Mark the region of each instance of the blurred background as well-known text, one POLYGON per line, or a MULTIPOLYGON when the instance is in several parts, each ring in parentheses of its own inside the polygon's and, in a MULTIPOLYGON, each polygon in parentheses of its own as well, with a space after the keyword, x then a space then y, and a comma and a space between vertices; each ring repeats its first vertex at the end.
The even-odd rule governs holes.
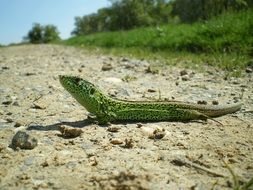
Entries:
POLYGON ((24 1, 14 0, 2 0, 0 8, 0 20, 1 24, 0 45, 14 45, 26 43, 53 43, 91 48, 99 48, 111 52, 119 54, 123 53, 141 58, 155 57, 159 56, 171 61, 173 57, 181 57, 188 62, 201 63, 218 66, 220 68, 232 71, 235 75, 239 75, 241 71, 247 67, 253 67, 253 63, 252 59, 253 55, 253 0, 91 0, 76 0, 72 1, 62 0, 28 0, 24 1))

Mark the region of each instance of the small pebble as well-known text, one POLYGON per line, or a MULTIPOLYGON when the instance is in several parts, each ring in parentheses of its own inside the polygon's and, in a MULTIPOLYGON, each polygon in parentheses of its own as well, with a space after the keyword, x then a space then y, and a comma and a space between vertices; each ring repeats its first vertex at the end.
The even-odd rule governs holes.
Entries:
POLYGON ((110 141, 111 144, 118 145, 123 144, 123 141, 119 139, 114 139, 110 141))
POLYGON ((124 57, 124 58, 121 59, 122 62, 128 62, 129 60, 129 59, 124 57))
POLYGON ((218 105, 220 103, 216 100, 213 100, 212 103, 214 105, 218 105))
POLYGON ((133 148, 134 144, 133 145, 133 140, 131 139, 125 139, 124 149, 125 148, 133 148))
POLYGON ((5 120, 9 123, 12 123, 13 121, 13 119, 12 118, 8 118, 5 120))
POLYGON ((144 125, 142 123, 137 123, 137 128, 140 128, 144 125))
POLYGON ((149 136, 151 136, 153 133, 155 129, 150 127, 141 127, 141 129, 144 135, 149 136))
POLYGON ((34 104, 30 107, 32 108, 37 109, 46 109, 46 105, 42 104, 44 103, 38 103, 37 102, 33 103, 34 104))
POLYGON ((135 65, 131 64, 125 64, 125 68, 127 69, 131 69, 135 67, 135 65))
POLYGON ((185 76, 182 76, 181 80, 182 78, 182 81, 189 81, 190 79, 187 75, 183 75, 185 76))
POLYGON ((188 74, 186 70, 182 70, 181 72, 180 70, 180 76, 183 76, 188 74))
POLYGON ((109 63, 104 63, 101 70, 104 71, 108 71, 113 69, 112 65, 109 63))
POLYGON ((12 115, 12 112, 7 112, 6 115, 12 115))
POLYGON ((109 126, 107 129, 107 131, 112 132, 117 132, 121 129, 118 127, 109 126))
POLYGON ((157 68, 151 67, 153 66, 148 66, 147 70, 146 68, 146 73, 158 74, 160 70, 157 68))
POLYGON ((135 76, 133 76, 127 75, 123 77, 122 80, 123 81, 128 82, 133 81, 137 79, 135 76))
POLYGON ((203 100, 199 100, 198 102, 197 100, 197 104, 207 105, 207 101, 203 100))
POLYGON ((36 147, 38 143, 38 140, 36 138, 32 137, 28 134, 26 132, 18 131, 14 136, 12 140, 11 147, 14 149, 20 148, 23 149, 32 149, 36 147))
POLYGON ((157 125, 152 125, 148 127, 143 127, 141 128, 144 135, 148 136, 148 138, 153 139, 159 139, 163 138, 166 134, 166 131, 161 127, 157 125))
POLYGON ((104 81, 110 83, 119 83, 123 81, 119 78, 113 77, 107 77, 109 78, 105 78, 104 81))
POLYGON ((151 93, 156 92, 156 90, 154 89, 148 89, 147 91, 151 93))
POLYGON ((252 73, 253 71, 253 69, 252 69, 248 67, 249 68, 246 68, 245 72, 248 73, 252 73))
POLYGON ((2 66, 3 71, 4 70, 6 70, 11 69, 7 66, 2 66))
POLYGON ((28 72, 23 75, 28 76, 36 75, 36 73, 28 72))
POLYGON ((63 137, 68 138, 74 138, 80 136, 83 132, 81 129, 72 127, 65 125, 61 125, 59 128, 59 130, 62 134, 63 137))
POLYGON ((152 132, 154 133, 150 135, 149 138, 152 139, 162 139, 166 134, 165 130, 164 129, 160 130, 161 129, 157 129, 152 132))
POLYGON ((90 161, 91 166, 95 166, 99 164, 98 163, 95 156, 89 158, 89 163, 90 161))
POLYGON ((4 105, 10 105, 12 102, 12 100, 6 100, 1 103, 4 105))
POLYGON ((44 168, 44 167, 48 167, 49 165, 50 164, 46 161, 45 161, 40 165, 44 168))
POLYGON ((236 80, 231 83, 234 84, 237 85, 235 84, 240 84, 240 81, 236 80))
POLYGON ((30 123, 26 120, 24 119, 19 119, 15 121, 13 121, 14 123, 14 127, 16 128, 21 126, 25 126, 28 124, 26 123, 30 123))
POLYGON ((14 101, 12 105, 15 106, 20 106, 20 104, 16 101, 14 101))
POLYGON ((15 122, 14 127, 16 128, 21 126, 23 125, 19 122, 15 122))

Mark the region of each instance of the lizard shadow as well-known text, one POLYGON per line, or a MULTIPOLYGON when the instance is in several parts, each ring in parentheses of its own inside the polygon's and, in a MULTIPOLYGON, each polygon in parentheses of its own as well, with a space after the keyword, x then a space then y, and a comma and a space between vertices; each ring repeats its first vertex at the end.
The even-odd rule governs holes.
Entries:
MULTIPOLYGON (((85 119, 83 120, 76 121, 70 122, 59 122, 54 124, 48 125, 30 124, 27 129, 28 130, 48 131, 59 130, 59 127, 62 125, 67 125, 76 128, 82 128, 87 127, 93 124, 97 124, 97 126, 102 127, 108 127, 110 124, 99 124, 93 120, 91 119, 85 119)), ((153 121, 138 121, 140 122, 134 121, 116 121, 111 124, 113 124, 119 125, 119 124, 123 125, 132 124, 136 124, 140 123, 142 124, 153 123, 157 123, 153 121)), ((196 121, 194 120, 190 122, 203 123, 202 121, 196 121)), ((190 123, 186 121, 182 123, 190 123)))
POLYGON ((28 126, 27 130, 33 130, 44 131, 48 131, 59 130, 59 127, 62 125, 66 125, 76 128, 81 128, 86 127, 92 124, 93 124, 95 123, 91 121, 88 119, 84 119, 84 120, 69 122, 59 122, 54 124, 48 125, 31 124, 28 126))

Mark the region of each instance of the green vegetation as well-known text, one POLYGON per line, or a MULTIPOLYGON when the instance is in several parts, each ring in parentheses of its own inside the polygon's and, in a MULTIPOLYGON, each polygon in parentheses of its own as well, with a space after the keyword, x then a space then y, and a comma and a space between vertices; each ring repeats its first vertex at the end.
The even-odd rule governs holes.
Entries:
POLYGON ((127 31, 109 32, 105 32, 73 37, 61 43, 68 45, 84 46, 91 48, 101 47, 106 52, 111 52, 119 54, 125 53, 144 58, 164 58, 165 62, 172 64, 179 62, 189 66, 202 63, 214 65, 227 70, 232 71, 237 74, 249 64, 253 64, 251 60, 253 53, 253 37, 252 33, 253 29, 253 11, 251 10, 235 13, 226 13, 220 16, 204 22, 197 22, 193 24, 169 24, 158 27, 148 27, 135 29, 127 31))
POLYGON ((247 182, 243 182, 239 180, 237 175, 234 172, 230 166, 224 161, 223 162, 225 166, 229 171, 232 177, 232 184, 227 184, 230 185, 233 189, 234 190, 253 190, 253 178, 252 178, 248 181, 247 182))
POLYGON ((154 26, 176 22, 179 20, 184 23, 192 23, 198 21, 204 21, 228 11, 235 11, 246 10, 249 8, 253 7, 253 3, 252 0, 172 0, 108 0, 111 2, 111 6, 105 8, 99 9, 97 13, 75 18, 75 27, 72 33, 74 35, 90 34, 96 32, 127 30, 141 27, 154 26))
POLYGON ((88 34, 96 32, 107 31, 126 30, 138 27, 146 26, 159 25, 157 24, 167 23, 170 18, 170 14, 172 7, 171 3, 166 0, 109 0, 112 4, 110 7, 99 9, 97 13, 95 13, 81 17, 75 17, 75 28, 71 34, 76 35, 88 34))
POLYGON ((24 37, 25 42, 26 41, 28 41, 31 43, 47 43, 56 41, 60 40, 59 33, 56 26, 52 25, 47 25, 43 26, 37 23, 35 23, 32 28, 28 33, 26 37, 24 37))
POLYGON ((99 9, 97 13, 75 18, 75 27, 72 33, 75 36, 61 43, 68 45, 84 46, 90 48, 99 48, 104 52, 130 56, 131 55, 147 59, 158 58, 168 64, 183 64, 184 67, 198 67, 202 64, 214 65, 225 70, 232 71, 233 75, 239 75, 242 69, 250 65, 253 67, 252 59, 253 53, 253 37, 252 33, 253 29, 253 0, 175 0, 171 1, 167 0, 110 0, 111 6, 105 8, 99 9))
POLYGON ((65 44, 83 45, 105 47, 111 48, 112 47, 118 47, 125 48, 132 47, 147 48, 154 51, 163 50, 178 51, 201 52, 206 52, 210 53, 215 52, 232 52, 239 51, 244 53, 249 52, 253 42, 253 37, 252 33, 253 29, 253 11, 248 11, 235 14, 226 14, 218 18, 213 19, 204 23, 202 22, 198 22, 191 25, 187 24, 171 24, 159 27, 152 27, 136 29, 128 31, 112 32, 106 32, 74 37, 67 40, 65 44))
POLYGON ((208 20, 215 16, 217 16, 226 12, 230 11, 234 11, 245 10, 253 6, 253 4, 252 0, 174 0, 172 3, 173 6, 172 15, 177 15, 180 19, 183 22, 188 23, 192 23, 201 20, 208 20))

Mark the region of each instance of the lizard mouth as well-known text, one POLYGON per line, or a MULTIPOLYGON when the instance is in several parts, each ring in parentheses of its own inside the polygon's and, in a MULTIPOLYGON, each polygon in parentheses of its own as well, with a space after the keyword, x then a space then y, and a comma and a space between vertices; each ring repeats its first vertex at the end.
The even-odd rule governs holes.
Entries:
POLYGON ((69 76, 65 75, 59 75, 59 79, 62 80, 69 78, 69 76))
POLYGON ((65 89, 69 90, 69 86, 70 86, 72 82, 70 81, 72 81, 70 76, 63 75, 59 75, 59 80, 62 85, 65 89))
POLYGON ((66 83, 67 79, 66 81, 67 77, 63 75, 59 75, 59 80, 63 87, 64 86, 65 88, 66 83))
POLYGON ((82 81, 84 80, 80 78, 80 77, 68 75, 59 75, 59 80, 61 84, 68 92, 72 93, 76 93, 80 92, 80 90, 81 86, 80 86, 82 81))
POLYGON ((62 83, 63 79, 64 81, 65 75, 59 75, 59 79, 62 83))

